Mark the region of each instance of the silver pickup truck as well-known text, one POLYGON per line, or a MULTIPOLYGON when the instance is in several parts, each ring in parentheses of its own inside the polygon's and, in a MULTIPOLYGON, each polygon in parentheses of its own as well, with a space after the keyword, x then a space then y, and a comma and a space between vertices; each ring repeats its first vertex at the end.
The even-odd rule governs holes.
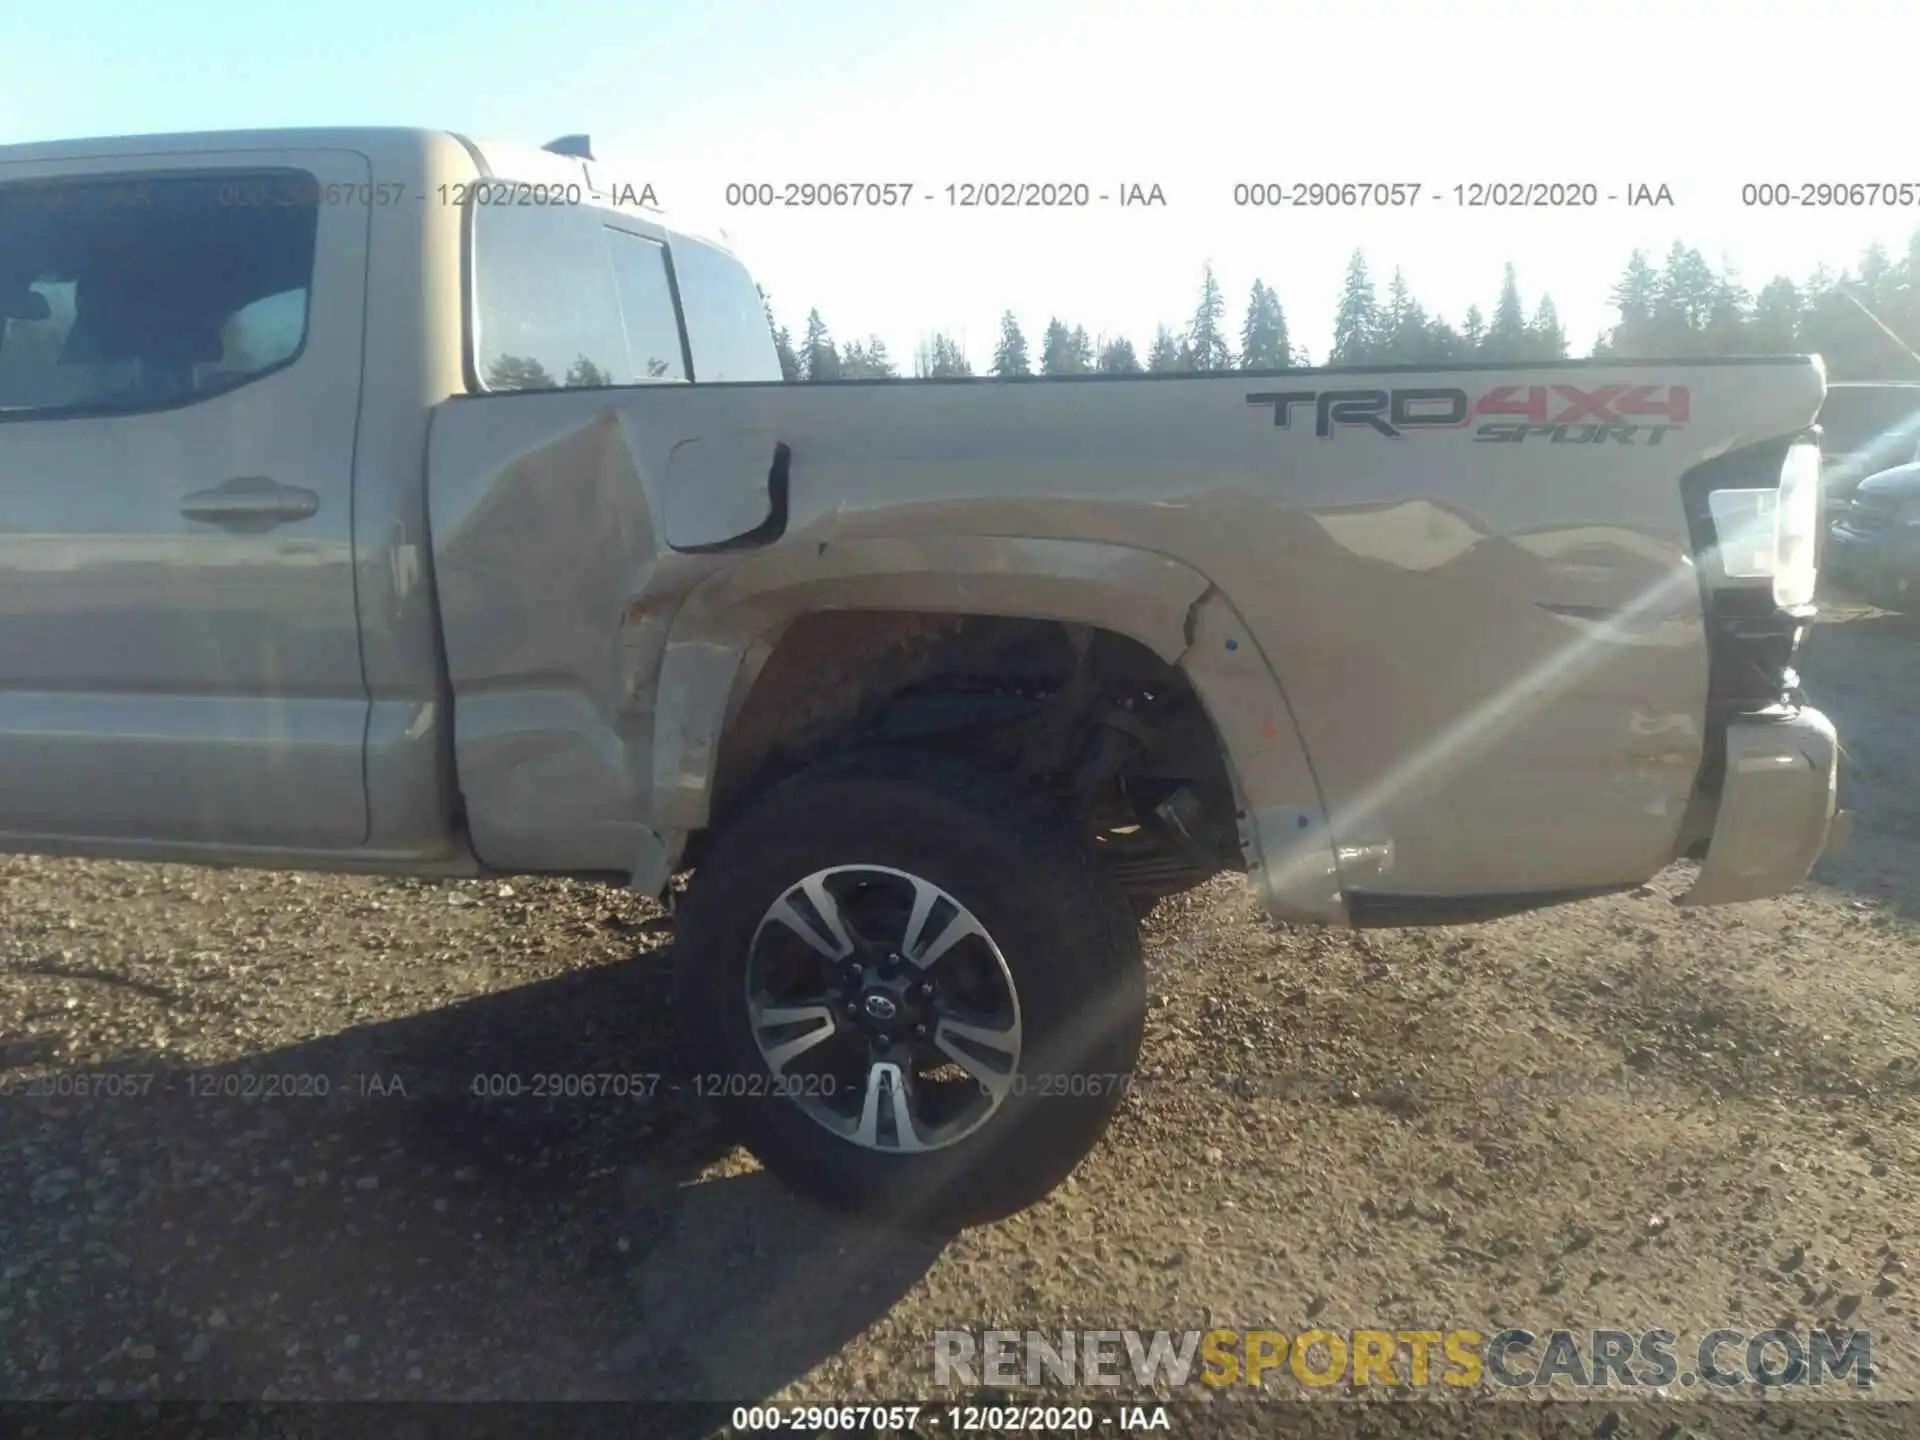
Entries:
POLYGON ((1824 373, 1818 359, 783 385, 760 298, 738 259, 633 201, 639 187, 570 146, 516 149, 440 132, 344 129, 110 139, 0 147, 0 849, 48 854, 436 876, 540 872, 600 877, 677 901, 677 998, 689 1056, 752 1151, 788 1182, 843 1205, 944 1221, 1006 1213, 1049 1191, 1095 1143, 1127 1087, 1145 1010, 1137 913, 1224 870, 1243 870, 1276 921, 1355 926, 1465 922, 1636 886, 1681 856, 1703 861, 1687 901, 1720 904, 1792 889, 1823 850, 1835 811, 1835 731, 1799 698, 1791 658, 1812 613, 1824 373))

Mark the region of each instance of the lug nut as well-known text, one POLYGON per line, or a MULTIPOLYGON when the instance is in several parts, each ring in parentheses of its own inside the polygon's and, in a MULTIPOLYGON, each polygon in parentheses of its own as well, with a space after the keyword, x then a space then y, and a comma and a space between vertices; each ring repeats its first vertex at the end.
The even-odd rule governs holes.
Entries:
POLYGON ((913 1033, 916 1039, 922 1039, 926 1038, 928 1031, 927 1027, 923 1024, 914 1026, 913 1033))
POLYGON ((917 988, 917 993, 923 997, 930 997, 934 992, 934 988, 931 982, 922 982, 917 988))
POLYGON ((856 1002, 850 1001, 845 1004, 845 1012, 849 1015, 855 1015, 859 1012, 856 1002))
POLYGON ((874 1048, 878 1051, 884 1053, 890 1049, 891 1042, 888 1036, 883 1035, 875 1037, 874 1044, 874 1048))

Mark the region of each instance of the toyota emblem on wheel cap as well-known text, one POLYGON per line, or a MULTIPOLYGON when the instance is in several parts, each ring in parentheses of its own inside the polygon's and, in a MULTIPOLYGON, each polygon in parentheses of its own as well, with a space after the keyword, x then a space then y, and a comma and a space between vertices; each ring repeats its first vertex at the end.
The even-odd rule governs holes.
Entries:
POLYGON ((869 994, 864 1001, 864 1007, 867 1014, 875 1020, 886 1021, 895 1018, 899 1009, 893 1000, 883 995, 869 994))

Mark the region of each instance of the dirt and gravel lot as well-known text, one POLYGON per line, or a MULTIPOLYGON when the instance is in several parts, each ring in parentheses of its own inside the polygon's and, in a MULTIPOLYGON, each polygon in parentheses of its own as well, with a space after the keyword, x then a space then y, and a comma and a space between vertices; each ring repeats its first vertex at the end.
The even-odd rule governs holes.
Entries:
POLYGON ((1686 866, 1634 894, 1478 927, 1350 935, 1267 927, 1236 876, 1164 904, 1148 923, 1154 988, 1143 1087, 1074 1181, 1025 1215, 938 1241, 848 1224, 789 1197, 717 1141, 690 1098, 477 1099, 473 1076, 675 1071, 663 962, 672 927, 654 905, 571 881, 430 883, 0 858, 0 1394, 7 1398, 925 1398, 936 1327, 1453 1327, 1871 1327, 1880 1395, 1920 1396, 1920 981, 1920 622, 1844 605, 1827 613, 1803 654, 1810 695, 1835 717, 1850 751, 1842 801, 1860 812, 1852 841, 1800 894, 1708 913, 1674 908, 1686 866), (24 1094, 85 1077, 97 1094, 24 1094))

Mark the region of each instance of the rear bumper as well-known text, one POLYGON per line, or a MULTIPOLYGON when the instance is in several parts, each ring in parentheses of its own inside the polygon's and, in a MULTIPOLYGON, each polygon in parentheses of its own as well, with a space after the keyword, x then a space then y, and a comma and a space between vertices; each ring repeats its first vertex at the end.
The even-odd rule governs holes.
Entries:
POLYGON ((1678 903, 1711 906, 1785 894, 1800 884, 1825 849, 1834 830, 1838 745, 1834 725, 1819 711, 1804 708, 1733 721, 1726 729, 1724 772, 1708 850, 1697 882, 1678 903))

